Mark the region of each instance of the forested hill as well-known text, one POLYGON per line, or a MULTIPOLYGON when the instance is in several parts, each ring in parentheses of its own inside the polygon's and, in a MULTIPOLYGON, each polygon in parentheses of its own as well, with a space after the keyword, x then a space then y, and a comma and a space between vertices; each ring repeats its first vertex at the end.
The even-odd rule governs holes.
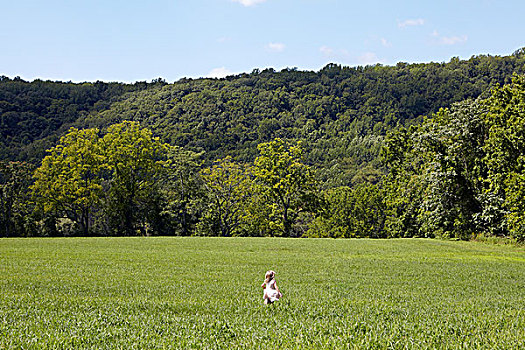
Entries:
POLYGON ((126 93, 139 91, 157 86, 164 83, 157 79, 151 83, 139 82, 134 84, 108 83, 101 82, 76 84, 69 82, 57 82, 37 80, 30 82, 25 81, 17 77, 13 79, 0 75, 0 159, 38 160, 43 156, 43 150, 37 141, 48 138, 53 142, 66 132, 69 126, 83 116, 91 113, 95 114, 107 109, 121 96, 126 93), (36 141, 36 145, 32 144, 36 141))
POLYGON ((204 156, 208 161, 230 155, 240 161, 252 161, 257 152, 256 145, 276 138, 304 140, 308 162, 316 168, 321 179, 329 186, 353 184, 365 181, 374 182, 381 172, 377 156, 386 132, 402 124, 419 122, 420 116, 427 115, 453 103, 487 94, 492 86, 510 82, 512 74, 525 74, 525 51, 521 49, 509 56, 475 56, 468 60, 453 59, 447 63, 408 64, 402 63, 392 66, 343 67, 331 64, 316 72, 287 69, 278 72, 271 69, 217 79, 183 79, 170 85, 158 80, 150 84, 139 83, 132 85, 111 83, 77 84, 36 81, 30 83, 5 77, 0 80, 0 130, 1 156, 5 158, 39 161, 45 152, 70 126, 83 127, 104 127, 125 120, 139 121, 167 141, 191 150, 205 151, 204 156))

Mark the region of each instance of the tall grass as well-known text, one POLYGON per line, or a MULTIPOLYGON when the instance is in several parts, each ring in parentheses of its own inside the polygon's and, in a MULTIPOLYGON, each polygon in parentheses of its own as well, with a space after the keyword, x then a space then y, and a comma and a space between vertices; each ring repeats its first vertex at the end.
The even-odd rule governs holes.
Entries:
POLYGON ((394 348, 449 348, 514 349, 525 348, 525 249, 512 246, 495 246, 473 242, 454 242, 434 240, 346 240, 179 238, 70 238, 66 239, 0 239, 0 348, 225 348, 288 348, 292 349, 329 348, 381 349, 394 348), (276 270, 278 284, 285 297, 271 306, 263 305, 261 284, 267 269, 276 270))

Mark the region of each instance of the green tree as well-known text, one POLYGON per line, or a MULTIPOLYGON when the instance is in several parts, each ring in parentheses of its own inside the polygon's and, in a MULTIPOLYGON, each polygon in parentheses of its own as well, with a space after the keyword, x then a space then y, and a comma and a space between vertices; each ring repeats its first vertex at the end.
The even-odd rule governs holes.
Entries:
POLYGON ((488 109, 486 120, 488 129, 488 137, 484 148, 487 154, 485 160, 488 170, 489 193, 502 200, 509 231, 511 235, 519 240, 525 240, 525 105, 525 77, 514 77, 512 84, 495 88, 491 97, 485 102, 488 109))
POLYGON ((323 209, 310 226, 307 236, 314 237, 349 238, 361 237, 380 238, 387 238, 387 233, 384 228, 387 214, 384 191, 378 184, 374 185, 364 183, 353 188, 345 187, 341 187, 330 189, 324 192, 325 199, 323 209))
POLYGON ((309 167, 302 162, 303 150, 299 142, 291 143, 278 138, 271 142, 259 144, 258 148, 260 155, 255 159, 253 172, 258 185, 257 190, 262 198, 259 203, 263 204, 270 213, 269 217, 264 218, 269 229, 273 231, 271 235, 290 237, 293 233, 294 225, 301 212, 313 211, 317 203, 317 197, 315 191, 315 183, 309 167))
POLYGON ((5 237, 23 234, 25 230, 25 218, 29 216, 29 195, 28 187, 30 187, 33 168, 30 164, 23 162, 0 161, 0 234, 5 237))
POLYGON ((90 228, 93 221, 93 213, 99 206, 103 191, 101 174, 105 167, 106 159, 103 152, 98 129, 91 129, 79 130, 72 127, 69 132, 59 140, 59 144, 48 151, 49 155, 44 158, 41 165, 34 173, 34 183, 31 188, 38 207, 46 214, 51 214, 59 218, 67 218, 79 227, 79 232, 85 235, 90 234, 90 228))
POLYGON ((420 213, 424 189, 424 184, 422 172, 423 160, 415 149, 417 142, 414 138, 416 127, 399 127, 398 129, 390 133, 387 137, 381 153, 382 160, 387 168, 388 173, 383 180, 383 187, 385 191, 385 199, 387 214, 385 228, 389 237, 411 237, 419 235, 419 226, 418 217, 420 213))
POLYGON ((113 232, 128 235, 147 234, 149 224, 148 217, 150 206, 154 200, 158 198, 158 178, 166 161, 169 145, 162 143, 159 138, 153 136, 151 131, 147 129, 141 129, 139 123, 127 121, 110 126, 103 138, 102 142, 106 156, 107 166, 110 172, 106 215, 110 216, 113 232))
POLYGON ((387 227, 396 236, 402 235, 431 237, 436 235, 448 237, 467 238, 487 226, 483 223, 483 192, 486 169, 482 161, 484 154, 483 147, 486 136, 486 130, 483 120, 483 109, 478 101, 464 101, 453 105, 450 109, 442 109, 425 120, 420 126, 408 129, 401 129, 389 135, 383 153, 390 172, 384 181, 390 213, 387 227))
POLYGON ((167 160, 164 165, 160 183, 162 199, 162 207, 159 213, 165 220, 163 229, 158 228, 157 231, 172 235, 174 230, 179 234, 185 236, 192 234, 195 227, 201 215, 205 195, 201 179, 199 177, 199 171, 202 161, 201 162, 202 153, 197 153, 189 151, 177 146, 171 146, 168 151, 167 160))
POLYGON ((419 217, 421 230, 424 235, 431 235, 435 233, 449 237, 454 237, 466 239, 472 235, 484 229, 481 220, 483 209, 483 191, 486 168, 483 163, 484 152, 483 147, 487 134, 483 119, 483 109, 478 101, 464 101, 453 105, 450 109, 443 109, 435 114, 424 123, 415 136, 419 141, 415 152, 419 153, 424 162, 423 176, 425 191, 421 204, 422 210, 419 217))
POLYGON ((234 162, 230 156, 225 158, 215 161, 213 167, 201 170, 201 176, 210 198, 208 209, 203 219, 201 226, 201 230, 205 233, 213 235, 228 236, 243 235, 243 224, 246 219, 246 209, 253 197, 253 177, 250 173, 250 170, 245 166, 234 162))

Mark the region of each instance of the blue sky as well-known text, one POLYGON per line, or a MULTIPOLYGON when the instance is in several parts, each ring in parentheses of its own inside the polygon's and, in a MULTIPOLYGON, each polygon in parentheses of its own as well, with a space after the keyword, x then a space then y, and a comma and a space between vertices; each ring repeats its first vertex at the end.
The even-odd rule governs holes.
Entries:
POLYGON ((271 67, 279 70, 286 67, 296 67, 302 70, 318 70, 328 63, 333 62, 351 66, 379 63, 391 65, 401 62, 449 61, 451 57, 467 58, 479 54, 506 55, 525 45, 525 0, 484 0, 396 1, 376 0, 362 1, 340 0, 48 0, 0 0, 0 75, 17 76, 30 80, 38 78, 81 82, 98 80, 131 82, 161 77, 170 82, 186 77, 221 76, 271 67))

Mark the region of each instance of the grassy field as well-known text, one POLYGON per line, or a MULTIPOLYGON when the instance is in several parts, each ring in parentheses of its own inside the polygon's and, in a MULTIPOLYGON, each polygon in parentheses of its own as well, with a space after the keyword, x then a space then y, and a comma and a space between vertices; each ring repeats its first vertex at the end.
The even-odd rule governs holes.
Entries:
POLYGON ((407 348, 454 348, 525 349, 525 249, 516 247, 488 245, 483 243, 430 240, 326 240, 290 239, 149 238, 71 238, 67 239, 0 239, 0 348, 265 348, 351 348, 366 349, 407 348), (263 304, 261 285, 266 269, 274 269, 285 298, 270 307, 263 304))

